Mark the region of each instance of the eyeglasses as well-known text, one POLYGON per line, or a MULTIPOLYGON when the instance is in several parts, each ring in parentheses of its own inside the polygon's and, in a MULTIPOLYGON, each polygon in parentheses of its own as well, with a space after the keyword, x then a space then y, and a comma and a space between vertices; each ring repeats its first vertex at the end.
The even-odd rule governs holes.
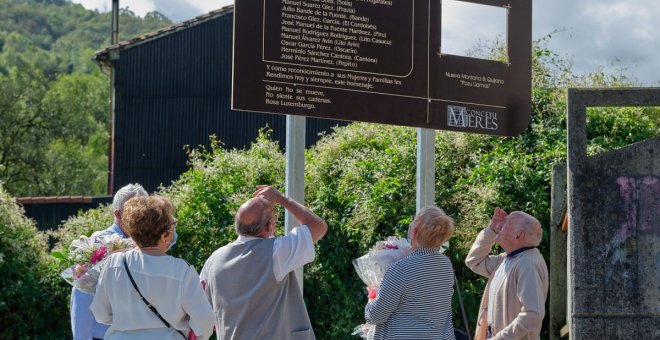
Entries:
POLYGON ((176 229, 178 222, 178 220, 176 220, 168 225, 172 226, 174 229, 176 229))

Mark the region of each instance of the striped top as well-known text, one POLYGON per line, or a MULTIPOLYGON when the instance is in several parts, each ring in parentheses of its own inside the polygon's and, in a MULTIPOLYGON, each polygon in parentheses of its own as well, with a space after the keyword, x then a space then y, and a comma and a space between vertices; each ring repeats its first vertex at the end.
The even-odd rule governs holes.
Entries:
POLYGON ((450 260, 437 249, 425 248, 418 248, 405 258, 393 264, 386 272, 376 299, 368 303, 365 309, 365 317, 368 323, 376 325, 374 339, 430 339, 455 340, 452 319, 451 301, 453 292, 454 275, 450 260))

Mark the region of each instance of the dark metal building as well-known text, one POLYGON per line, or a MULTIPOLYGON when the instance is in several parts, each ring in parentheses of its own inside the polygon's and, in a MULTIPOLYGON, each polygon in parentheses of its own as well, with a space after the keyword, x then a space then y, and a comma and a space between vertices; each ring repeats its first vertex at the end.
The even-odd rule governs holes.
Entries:
MULTIPOLYGON (((113 70, 113 127, 113 140, 111 144, 109 189, 114 192, 127 183, 138 182, 151 192, 161 184, 168 185, 187 169, 184 146, 209 145, 209 135, 216 135, 228 149, 248 147, 255 140, 260 128, 267 126, 273 130, 272 136, 284 150, 286 116, 280 115, 231 111, 231 82, 233 5, 223 8, 167 28, 106 48, 95 55, 95 60, 106 69, 113 70)), ((346 122, 309 118, 307 122, 306 145, 310 145, 317 141, 320 131, 330 131, 333 126, 346 124, 346 122)))
POLYGON ((60 224, 68 218, 77 214, 82 211, 97 208, 103 205, 112 203, 112 197, 108 196, 97 197, 81 196, 58 196, 56 197, 29 197, 17 198, 16 201, 24 207, 26 216, 34 220, 37 227, 41 231, 57 229, 60 224))

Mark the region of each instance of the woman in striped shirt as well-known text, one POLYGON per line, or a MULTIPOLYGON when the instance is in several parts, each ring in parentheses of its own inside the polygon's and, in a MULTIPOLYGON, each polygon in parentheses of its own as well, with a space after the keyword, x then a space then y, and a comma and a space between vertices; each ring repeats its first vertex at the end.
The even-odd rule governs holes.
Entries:
POLYGON ((387 271, 375 299, 369 301, 365 309, 365 317, 368 322, 376 325, 373 339, 430 339, 455 340, 452 319, 451 301, 453 290, 454 274, 450 260, 438 250, 450 238, 454 230, 453 220, 440 209, 434 206, 429 206, 421 209, 412 222, 409 231, 413 250, 410 255, 392 265, 387 271))

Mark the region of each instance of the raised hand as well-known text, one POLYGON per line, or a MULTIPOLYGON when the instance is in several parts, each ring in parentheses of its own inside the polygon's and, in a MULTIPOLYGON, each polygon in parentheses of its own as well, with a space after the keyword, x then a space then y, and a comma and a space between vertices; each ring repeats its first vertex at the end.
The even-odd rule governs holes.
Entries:
POLYGON ((281 204, 286 198, 285 196, 272 186, 264 185, 258 185, 257 190, 253 193, 253 197, 262 197, 273 203, 277 204, 281 204))
POLYGON ((489 228, 490 227, 495 233, 499 233, 502 229, 506 221, 507 213, 499 207, 496 207, 490 222, 489 228))

